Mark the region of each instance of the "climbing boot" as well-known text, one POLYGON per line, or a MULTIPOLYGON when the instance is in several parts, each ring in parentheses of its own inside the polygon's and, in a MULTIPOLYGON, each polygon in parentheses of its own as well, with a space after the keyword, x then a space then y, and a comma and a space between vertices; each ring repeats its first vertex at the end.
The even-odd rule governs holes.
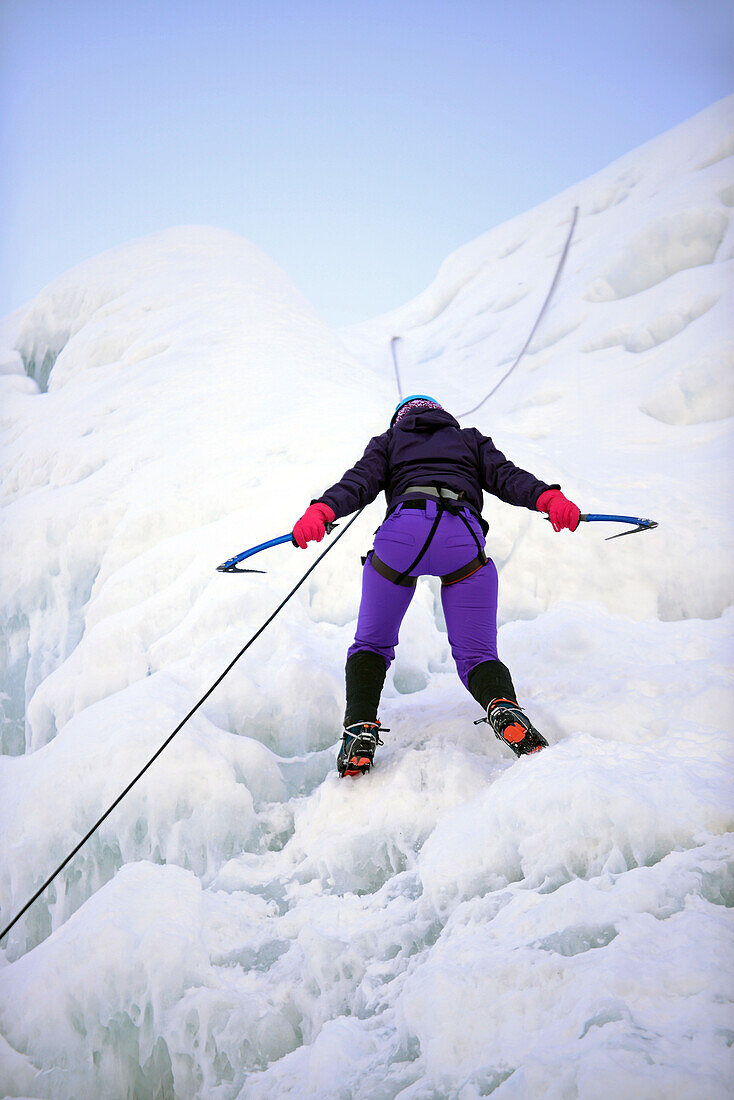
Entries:
POLYGON ((487 721, 494 731, 497 738, 509 746, 518 757, 524 755, 537 752, 549 745, 546 739, 537 731, 518 704, 511 700, 499 698, 491 701, 487 709, 487 721))
POLYGON ((337 767, 340 777, 351 776, 357 776, 367 773, 373 766, 375 748, 383 743, 379 736, 380 722, 357 722, 345 728, 340 749, 337 758, 337 767))

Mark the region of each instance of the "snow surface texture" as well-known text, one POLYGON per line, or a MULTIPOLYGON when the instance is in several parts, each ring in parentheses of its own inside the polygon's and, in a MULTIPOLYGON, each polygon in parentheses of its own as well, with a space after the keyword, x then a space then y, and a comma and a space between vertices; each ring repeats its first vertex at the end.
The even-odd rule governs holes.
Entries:
POLYGON ((489 734, 452 668, 435 581, 420 583, 386 687, 381 719, 392 728, 371 775, 340 782, 333 767, 343 703, 342 672, 359 600, 360 557, 382 515, 371 506, 61 876, 15 928, 0 955, 0 1094, 19 1097, 428 1098, 719 1098, 729 1095, 732 1041, 731 676, 731 457, 734 96, 549 202, 451 255, 426 293, 390 316, 334 336, 266 257, 236 236, 204 228, 173 229, 97 258, 60 279, 2 325, 3 685, 0 917, 8 921, 187 712, 317 555, 279 546, 261 560, 267 576, 225 577, 213 567, 242 548, 282 533, 385 426, 398 395, 388 343, 397 334, 403 392, 432 392, 457 414, 476 405, 509 367, 531 328, 554 273, 575 205, 580 217, 562 280, 528 352, 497 394, 470 418, 519 464, 562 487, 583 509, 654 517, 660 529, 607 544, 599 525, 556 535, 540 516, 487 499, 488 547, 501 572, 501 649, 526 707, 552 747, 518 762, 489 734))

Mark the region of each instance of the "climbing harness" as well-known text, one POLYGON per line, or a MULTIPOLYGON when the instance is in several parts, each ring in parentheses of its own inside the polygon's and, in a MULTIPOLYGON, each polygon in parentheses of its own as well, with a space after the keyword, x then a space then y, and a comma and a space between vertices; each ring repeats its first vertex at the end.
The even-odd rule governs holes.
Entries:
MULTIPOLYGON (((355 514, 303 575, 274 611, 243 647, 209 688, 114 801, 46 880, 0 933, 1 942, 18 921, 90 838, 132 788, 151 766, 186 723, 212 694, 238 661, 254 642, 258 638, 315 569, 327 553, 331 551, 338 541, 362 513, 363 507, 355 514)), ((264 548, 264 544, 251 552, 264 548)))
POLYGON ((426 540, 418 554, 408 567, 401 572, 392 568, 379 557, 375 550, 370 551, 362 561, 369 559, 374 569, 381 575, 396 585, 407 587, 416 587, 417 578, 410 575, 425 555, 433 539, 442 517, 445 512, 458 516, 467 528, 475 542, 478 550, 477 556, 465 565, 440 578, 442 585, 447 586, 464 579, 480 569, 488 560, 484 549, 463 512, 468 506, 462 495, 439 485, 434 486, 411 486, 392 505, 388 515, 400 508, 420 508, 425 509, 429 499, 435 500, 437 507, 436 515, 426 540))

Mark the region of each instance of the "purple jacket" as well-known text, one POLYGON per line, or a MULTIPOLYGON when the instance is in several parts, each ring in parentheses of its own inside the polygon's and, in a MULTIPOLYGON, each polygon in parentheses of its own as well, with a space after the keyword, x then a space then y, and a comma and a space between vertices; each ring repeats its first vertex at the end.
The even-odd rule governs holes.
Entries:
POLYGON ((412 485, 440 485, 459 493, 463 492, 468 503, 481 515, 483 489, 511 504, 534 509, 541 494, 549 488, 557 488, 539 480, 532 474, 517 467, 475 428, 462 429, 454 418, 443 409, 431 408, 409 414, 386 432, 371 439, 361 459, 318 499, 332 508, 337 519, 344 517, 373 501, 381 490, 385 491, 388 508, 412 485))

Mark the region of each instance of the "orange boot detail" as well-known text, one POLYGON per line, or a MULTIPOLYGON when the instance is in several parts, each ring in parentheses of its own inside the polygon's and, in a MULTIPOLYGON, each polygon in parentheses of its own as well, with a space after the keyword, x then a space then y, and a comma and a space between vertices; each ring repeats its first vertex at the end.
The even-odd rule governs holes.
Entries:
POLYGON ((494 699, 488 707, 487 720, 498 738, 508 745, 517 756, 525 755, 537 752, 548 746, 547 740, 535 728, 516 702, 508 699, 494 699))

